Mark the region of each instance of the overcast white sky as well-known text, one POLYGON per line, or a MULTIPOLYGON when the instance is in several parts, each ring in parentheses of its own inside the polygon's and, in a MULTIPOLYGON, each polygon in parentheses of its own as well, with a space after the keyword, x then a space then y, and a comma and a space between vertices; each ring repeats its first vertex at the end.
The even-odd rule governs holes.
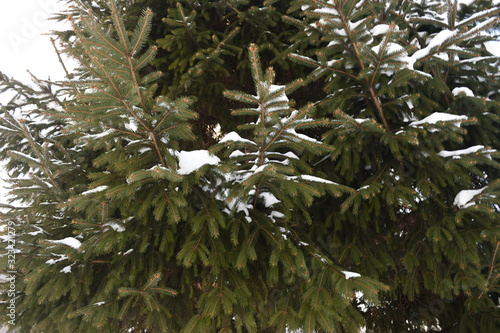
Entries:
POLYGON ((30 79, 26 71, 28 69, 32 70, 34 74, 44 79, 50 76, 52 78, 62 78, 62 73, 48 36, 42 34, 50 32, 51 29, 57 29, 57 24, 53 21, 48 19, 53 12, 57 12, 63 10, 63 4, 59 4, 58 0, 19 0, 15 1, 1 0, 0 5, 0 70, 9 76, 13 76, 24 81, 30 79))
MULTIPOLYGON (((7 75, 27 83, 31 82, 27 69, 41 79, 62 79, 64 75, 48 35, 43 35, 62 26, 48 19, 52 13, 61 11, 64 7, 58 0, 20 0, 14 1, 0 0, 0 70, 7 75)), ((4 184, 1 180, 5 178, 5 174, 0 170, 0 202, 5 202, 5 195, 4 184)), ((6 95, 0 95, 0 103, 4 103, 9 100, 6 95)))

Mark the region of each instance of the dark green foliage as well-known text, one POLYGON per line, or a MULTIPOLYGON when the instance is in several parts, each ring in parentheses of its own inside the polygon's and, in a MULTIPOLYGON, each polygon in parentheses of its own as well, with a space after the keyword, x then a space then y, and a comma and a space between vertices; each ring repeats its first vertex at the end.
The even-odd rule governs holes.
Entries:
POLYGON ((69 1, 73 30, 58 34, 65 52, 80 63, 64 83, 36 80, 34 89, 2 75, 0 91, 15 92, 11 102, 2 107, 0 153, 10 177, 12 205, 4 205, 1 221, 16 228, 17 324, 21 332, 304 332, 358 332, 361 326, 369 332, 493 332, 500 330, 499 217, 499 58, 488 52, 488 42, 497 38, 499 9, 490 1, 475 1, 467 6, 451 1, 355 1, 351 0, 233 1, 69 1))

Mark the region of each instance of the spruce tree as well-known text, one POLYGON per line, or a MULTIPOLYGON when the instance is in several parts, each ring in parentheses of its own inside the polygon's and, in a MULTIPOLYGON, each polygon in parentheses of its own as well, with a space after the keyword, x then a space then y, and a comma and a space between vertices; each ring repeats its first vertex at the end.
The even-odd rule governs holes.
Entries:
POLYGON ((151 24, 152 11, 145 10, 135 29, 129 33, 114 2, 109 1, 110 23, 81 8, 82 17, 72 23, 77 40, 66 45, 66 51, 81 63, 73 78, 54 87, 49 83, 40 82, 39 90, 31 90, 19 83, 5 80, 4 85, 20 92, 4 110, 5 146, 12 175, 13 194, 24 206, 10 206, 2 219, 15 224, 19 234, 18 287, 17 309, 21 331, 99 332, 126 331, 258 331, 297 328, 330 330, 337 326, 351 330, 362 324, 362 318, 349 301, 360 288, 373 303, 383 285, 367 277, 351 277, 295 232, 313 223, 307 209, 316 198, 330 194, 337 196, 353 190, 320 177, 301 174, 313 169, 299 158, 306 152, 320 156, 332 149, 299 131, 328 124, 327 119, 313 119, 314 108, 310 105, 298 110, 291 109, 286 93, 300 86, 300 81, 284 86, 274 85, 274 73, 270 68, 264 76, 258 60, 257 47, 252 45, 249 53, 257 96, 248 100, 248 93, 230 91, 225 94, 238 100, 256 103, 258 108, 233 112, 259 116, 261 124, 242 126, 250 131, 249 159, 237 157, 240 141, 229 135, 211 150, 227 157, 224 162, 207 150, 181 151, 179 142, 195 139, 188 122, 198 116, 188 108, 193 101, 180 95, 175 99, 156 94, 159 72, 142 75, 141 70, 155 59, 156 47, 144 47, 151 24), (23 121, 23 113, 32 119, 23 121))
POLYGON ((232 332, 356 332, 362 327, 371 332, 432 331, 491 332, 498 330, 499 261, 498 100, 498 58, 490 54, 485 45, 495 37, 500 9, 491 1, 356 1, 345 0, 233 1, 129 1, 67 1, 76 4, 70 11, 74 29, 60 34, 66 52, 81 64, 63 83, 35 79, 35 88, 2 76, 1 91, 15 91, 15 97, 2 108, 0 158, 7 162, 13 200, 0 219, 16 227, 17 323, 21 332, 232 332), (220 124, 221 134, 212 131, 220 124))
POLYGON ((499 9, 490 2, 475 1, 475 8, 460 6, 457 1, 294 1, 295 8, 305 9, 304 20, 287 19, 304 29, 297 43, 310 43, 313 35, 317 50, 314 58, 295 53, 290 58, 313 69, 308 80, 321 80, 328 96, 317 101, 321 115, 336 119, 336 124, 326 135, 325 141, 334 148, 331 159, 319 161, 316 168, 327 173, 328 177, 358 190, 345 201, 326 200, 317 208, 318 219, 326 222, 311 230, 314 238, 321 239, 343 266, 379 280, 390 286, 390 291, 383 294, 382 305, 367 306, 365 314, 370 331, 422 331, 425 327, 445 331, 485 332, 498 330, 498 233, 499 212, 498 205, 498 114, 498 58, 485 51, 484 42, 491 39, 497 25, 499 9))

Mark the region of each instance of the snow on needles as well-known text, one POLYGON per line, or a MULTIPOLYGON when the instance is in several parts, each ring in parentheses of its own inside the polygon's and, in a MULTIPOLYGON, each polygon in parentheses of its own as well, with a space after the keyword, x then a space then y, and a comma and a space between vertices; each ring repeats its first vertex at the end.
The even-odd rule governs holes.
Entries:
POLYGON ((216 156, 211 154, 206 150, 196 150, 192 151, 182 151, 178 152, 177 156, 179 161, 179 168, 176 172, 181 175, 186 175, 191 173, 199 169, 205 165, 219 165, 220 159, 216 156))
POLYGON ((456 196, 454 200, 454 205, 458 206, 460 208, 467 208, 476 204, 472 201, 475 196, 481 194, 486 188, 485 186, 484 188, 476 190, 463 190, 459 192, 456 196))
POLYGON ((452 94, 455 96, 457 96, 461 94, 465 94, 465 96, 472 97, 474 97, 474 94, 472 90, 466 87, 457 87, 452 90, 452 94))
POLYGON ((242 138, 239 134, 233 131, 224 136, 219 142, 219 143, 230 142, 240 142, 247 143, 255 145, 256 144, 252 141, 247 139, 242 138))
POLYGON ((77 249, 81 246, 81 242, 75 238, 71 237, 66 237, 66 238, 59 240, 47 240, 48 242, 56 244, 60 244, 64 245, 77 249))
POLYGON ((447 113, 437 112, 436 112, 419 121, 415 121, 411 123, 410 122, 410 126, 415 127, 420 125, 429 124, 435 124, 439 122, 450 121, 460 122, 468 119, 468 117, 464 115, 455 115, 447 113))
POLYGON ((432 49, 441 45, 448 40, 453 37, 457 34, 457 31, 453 31, 446 29, 444 29, 437 34, 426 47, 415 52, 412 56, 415 60, 418 60, 423 58, 429 55, 432 49))
POLYGON ((354 278, 362 276, 361 275, 361 274, 354 272, 346 271, 342 271, 342 272, 345 276, 346 279, 354 278))
POLYGON ((388 24, 378 24, 370 30, 370 33, 374 36, 384 35, 385 34, 389 32, 391 28, 390 27, 388 24))
MULTIPOLYGON (((438 155, 442 157, 452 157, 455 159, 460 159, 460 156, 463 155, 473 154, 476 153, 485 148, 483 145, 476 145, 465 149, 452 151, 448 151, 444 150, 439 152, 438 155)), ((495 150, 486 150, 485 153, 491 153, 495 152, 495 150)))

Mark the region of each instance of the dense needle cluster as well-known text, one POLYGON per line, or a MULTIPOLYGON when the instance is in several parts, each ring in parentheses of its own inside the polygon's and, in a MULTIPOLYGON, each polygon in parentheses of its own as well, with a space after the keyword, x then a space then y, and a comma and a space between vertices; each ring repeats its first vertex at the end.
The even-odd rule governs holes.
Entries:
POLYGON ((17 312, 19 332, 357 332, 363 327, 369 332, 492 332, 499 330, 500 266, 499 137, 499 56, 493 48, 498 32, 499 1, 297 0, 169 1, 146 0, 68 1, 72 31, 58 33, 61 51, 79 63, 63 83, 34 79, 34 88, 1 74, 0 92, 15 92, 11 102, 1 106, 0 156, 9 174, 11 205, 2 205, 1 222, 16 227, 17 312))

